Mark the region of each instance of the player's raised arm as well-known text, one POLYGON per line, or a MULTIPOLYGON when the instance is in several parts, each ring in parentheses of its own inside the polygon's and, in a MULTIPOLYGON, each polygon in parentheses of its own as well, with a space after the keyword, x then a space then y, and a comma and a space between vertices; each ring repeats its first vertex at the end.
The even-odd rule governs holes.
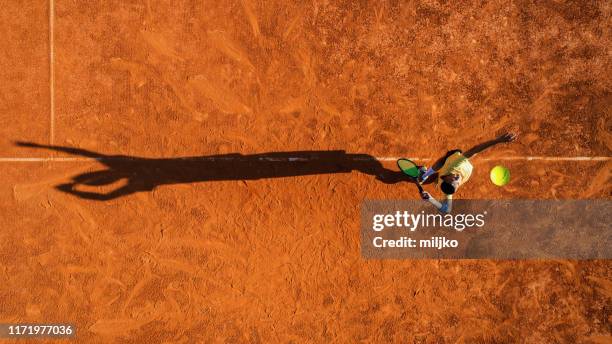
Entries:
POLYGON ((517 135, 513 133, 506 133, 492 140, 487 141, 479 144, 471 148, 462 154, 468 159, 481 152, 491 147, 500 143, 508 143, 513 141, 516 139, 517 135))

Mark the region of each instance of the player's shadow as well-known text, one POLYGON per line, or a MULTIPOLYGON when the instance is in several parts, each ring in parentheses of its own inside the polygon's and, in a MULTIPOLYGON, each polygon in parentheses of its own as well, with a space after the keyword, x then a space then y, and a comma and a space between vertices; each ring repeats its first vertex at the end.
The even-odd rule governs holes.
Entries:
POLYGON ((375 158, 366 154, 348 154, 343 151, 309 151, 275 152, 247 155, 231 154, 174 158, 149 158, 121 155, 107 155, 78 148, 37 144, 28 142, 16 142, 17 146, 47 149, 97 160, 106 166, 106 169, 75 175, 70 182, 58 185, 57 189, 81 198, 101 201, 114 199, 138 192, 150 191, 161 185, 214 181, 247 180, 326 174, 348 173, 355 171, 371 175, 383 183, 391 184, 404 181, 411 182, 402 172, 387 169, 375 158), (96 187, 111 186, 116 183, 121 185, 107 192, 97 192, 96 187))

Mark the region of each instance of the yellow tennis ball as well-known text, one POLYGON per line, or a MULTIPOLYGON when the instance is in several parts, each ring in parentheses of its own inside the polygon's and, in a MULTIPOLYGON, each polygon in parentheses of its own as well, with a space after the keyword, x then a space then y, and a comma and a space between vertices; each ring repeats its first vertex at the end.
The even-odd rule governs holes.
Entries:
POLYGON ((503 186, 507 184, 510 180, 510 171, 506 167, 499 165, 491 169, 490 174, 490 178, 493 183, 494 184, 498 186, 503 186))

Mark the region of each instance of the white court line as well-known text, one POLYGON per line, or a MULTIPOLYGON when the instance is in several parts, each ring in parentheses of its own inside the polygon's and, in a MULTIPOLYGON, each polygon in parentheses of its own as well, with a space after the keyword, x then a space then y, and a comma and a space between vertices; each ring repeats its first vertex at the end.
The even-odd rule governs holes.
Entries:
MULTIPOLYGON (((91 158, 63 157, 7 157, 0 158, 0 162, 83 162, 106 161, 119 161, 123 160, 127 161, 138 160, 141 158, 119 157, 91 158)), ((584 161, 605 161, 612 160, 612 157, 599 156, 589 157, 585 156, 565 157, 543 156, 517 156, 515 157, 485 158, 477 159, 484 161, 573 161, 577 162, 584 161)), ((191 161, 222 161, 243 160, 246 158, 234 157, 187 157, 165 158, 147 158, 150 159, 173 159, 191 161)), ((316 159, 307 159, 299 157, 289 157, 285 158, 261 158, 258 160, 267 161, 307 161, 316 159)), ((379 161, 396 161, 400 157, 374 157, 379 161)), ((434 160, 433 158, 407 158, 414 161, 423 161, 434 160)), ((367 161, 367 158, 355 158, 356 161, 367 161)))
POLYGON ((55 98, 54 85, 55 87, 54 44, 54 0, 49 0, 49 54, 50 66, 49 75, 50 83, 49 81, 50 103, 50 136, 49 140, 51 145, 54 144, 55 132, 54 134, 55 126, 55 98))
POLYGON ((0 158, 0 162, 84 162, 102 160, 100 159, 83 158, 59 157, 25 157, 21 158, 18 157, 14 158, 0 158))

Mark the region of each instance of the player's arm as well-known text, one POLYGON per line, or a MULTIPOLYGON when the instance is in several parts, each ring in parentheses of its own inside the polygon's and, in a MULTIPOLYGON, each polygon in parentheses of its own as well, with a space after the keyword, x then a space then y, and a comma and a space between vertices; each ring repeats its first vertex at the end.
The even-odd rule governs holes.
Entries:
POLYGON ((62 152, 70 154, 93 158, 101 158, 106 157, 105 155, 91 151, 79 148, 50 145, 39 144, 30 142, 16 141, 15 145, 23 147, 38 148, 46 149, 51 150, 62 152))
POLYGON ((421 191, 421 197, 436 207, 440 212, 445 213, 450 213, 452 209, 452 197, 451 195, 447 195, 445 200, 442 202, 440 202, 433 197, 427 192, 423 191, 422 193, 421 191))
POLYGON ((495 145, 502 143, 508 143, 514 141, 516 138, 516 134, 512 133, 506 133, 492 140, 487 141, 479 144, 471 148, 462 154, 468 159, 481 152, 495 145))

